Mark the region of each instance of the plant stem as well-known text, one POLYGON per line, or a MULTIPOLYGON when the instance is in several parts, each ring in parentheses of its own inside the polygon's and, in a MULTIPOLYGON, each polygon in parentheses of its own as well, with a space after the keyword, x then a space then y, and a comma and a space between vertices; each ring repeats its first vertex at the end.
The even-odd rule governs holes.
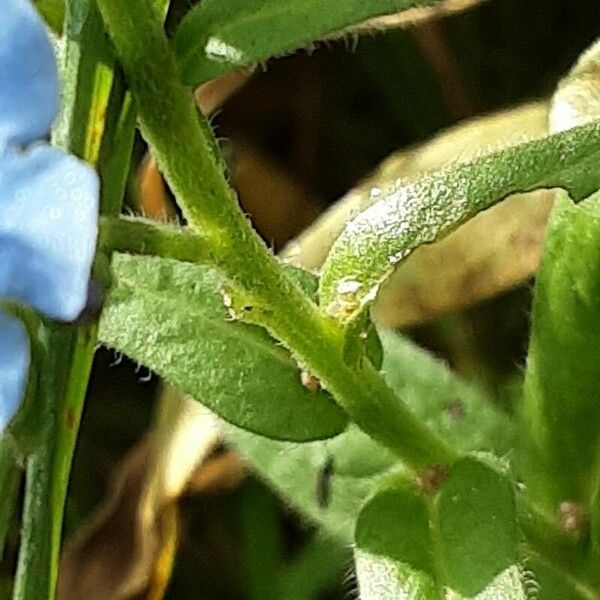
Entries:
MULTIPOLYGON (((52 465, 54 453, 56 415, 54 410, 50 410, 48 422, 45 418, 39 425, 44 429, 40 444, 27 460, 25 500, 21 530, 21 541, 13 596, 13 600, 33 600, 39 598, 53 598, 56 575, 54 569, 52 541, 54 537, 53 533, 62 523, 53 509, 53 491, 54 487, 52 465)), ((41 405, 53 408, 57 406, 65 383, 63 379, 70 356, 70 345, 65 343, 64 334, 49 327, 45 329, 46 350, 41 357, 37 398, 41 405)))
MULTIPOLYGON (((64 510, 73 455, 97 338, 97 324, 72 331, 47 326, 48 343, 39 374, 43 381, 39 393, 51 408, 51 422, 47 423, 42 442, 28 459, 26 491, 19 559, 14 595, 14 600, 54 599, 57 578, 64 510)), ((110 199, 109 205, 116 215, 120 211, 135 121, 131 114, 130 104, 123 107, 122 117, 114 123, 105 120, 114 80, 112 51, 103 31, 103 24, 95 5, 83 6, 88 0, 71 0, 67 4, 65 27, 65 54, 63 58, 63 107, 53 133, 53 143, 93 164, 98 163, 106 125, 114 136, 113 150, 121 163, 110 165, 111 183, 108 195, 103 187, 103 195, 110 199), (81 23, 82 14, 86 20, 81 23)))
POLYGON ((6 537, 10 527, 15 510, 21 477, 21 469, 18 464, 15 449, 11 439, 7 436, 0 436, 0 488, 1 492, 0 497, 0 560, 2 560, 6 537))
POLYGON ((264 317, 260 323, 289 348, 322 382, 364 431, 399 455, 409 466, 418 469, 434 464, 452 462, 455 452, 429 431, 393 393, 369 363, 355 370, 346 365, 343 358, 344 333, 341 325, 326 316, 285 276, 275 258, 251 228, 238 206, 235 195, 228 184, 208 122, 197 112, 191 92, 180 83, 177 65, 159 20, 147 0, 131 0, 125 4, 116 0, 96 0, 119 55, 133 95, 138 103, 141 129, 190 226, 205 238, 208 257, 239 287, 259 301, 264 317))
POLYGON ((600 599, 600 572, 597 565, 597 555, 589 554, 589 545, 584 540, 571 538, 559 530, 554 522, 544 514, 525 497, 521 494, 517 494, 517 504, 519 512, 519 522, 527 541, 528 546, 559 571, 568 574, 569 578, 586 597, 600 599))
POLYGON ((117 218, 113 217, 102 217, 100 221, 99 247, 108 252, 121 252, 131 254, 158 256, 194 263, 206 263, 209 259, 209 253, 204 239, 201 234, 188 228, 162 224, 146 219, 122 216, 117 218))

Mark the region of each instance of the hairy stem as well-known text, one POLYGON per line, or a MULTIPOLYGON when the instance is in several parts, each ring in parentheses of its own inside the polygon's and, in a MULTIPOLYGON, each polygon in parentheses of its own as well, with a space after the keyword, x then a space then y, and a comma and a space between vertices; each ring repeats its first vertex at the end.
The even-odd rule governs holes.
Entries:
POLYGON ((147 219, 123 216, 118 218, 112 217, 101 217, 100 222, 99 247, 108 252, 119 252, 131 254, 157 256, 174 259, 185 262, 198 263, 206 263, 209 259, 209 252, 205 241, 200 233, 183 227, 161 224, 147 219))
MULTIPOLYGON (((50 326, 46 327, 48 342, 40 371, 45 380, 40 387, 40 400, 50 407, 50 423, 42 422, 45 427, 42 442, 27 460, 26 490, 19 558, 14 595, 14 600, 36 600, 40 598, 54 598, 57 579, 65 504, 71 467, 97 338, 97 323, 72 330, 50 326)), ((108 205, 113 213, 119 213, 135 124, 126 105, 123 110, 124 118, 108 123, 106 117, 112 95, 114 78, 112 50, 104 32, 102 20, 94 4, 87 11, 86 0, 69 0, 66 7, 64 31, 66 35, 63 59, 63 106, 53 132, 52 140, 54 144, 94 165, 101 159, 102 142, 107 132, 114 133, 118 143, 112 149, 120 160, 119 164, 112 163, 109 170, 111 183, 107 191, 103 185, 103 209, 108 205), (81 15, 85 15, 85 23, 80 23, 81 15)))
POLYGON ((446 444, 431 433, 393 393, 370 364, 354 369, 345 364, 343 356, 344 335, 341 325, 326 316, 285 276, 275 258, 255 233, 240 210, 234 193, 228 184, 209 125, 196 109, 191 91, 180 83, 177 65, 159 20, 147 0, 131 0, 126 5, 116 0, 97 0, 121 61, 133 95, 138 102, 141 131, 153 150, 153 155, 175 194, 187 221, 205 240, 209 259, 226 273, 233 283, 260 302, 261 324, 288 347, 322 382, 363 430, 396 453, 410 466, 417 469, 433 464, 451 462, 456 455, 446 444))

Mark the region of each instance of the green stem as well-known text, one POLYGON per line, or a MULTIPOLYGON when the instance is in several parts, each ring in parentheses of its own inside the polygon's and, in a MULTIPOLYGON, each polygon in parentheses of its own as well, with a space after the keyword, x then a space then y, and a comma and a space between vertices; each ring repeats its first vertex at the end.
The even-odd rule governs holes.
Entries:
POLYGON ((9 436, 0 436, 0 544, 0 560, 2 560, 6 539, 15 511, 21 477, 21 469, 18 464, 14 445, 9 436))
MULTIPOLYGON (((52 412, 51 423, 45 423, 44 439, 28 460, 26 492, 18 566, 14 594, 14 600, 52 599, 55 595, 65 503, 72 461, 97 338, 97 324, 72 330, 47 328, 48 344, 40 371, 44 380, 40 388, 38 400, 45 399, 52 412)), ((115 98, 112 50, 104 32, 103 23, 93 3, 87 12, 87 0, 71 0, 67 4, 65 28, 65 53, 63 59, 63 107, 53 133, 53 143, 95 165, 99 161, 102 150, 119 160, 106 165, 102 159, 103 183, 110 182, 103 190, 102 208, 110 207, 114 214, 120 211, 135 125, 135 111, 130 102, 110 109, 119 109, 119 119, 106 120, 109 102, 115 98), (108 138, 114 143, 107 151, 102 141, 108 138), (86 22, 79 22, 84 14, 86 22)))
POLYGON ((159 20, 147 0, 130 0, 125 4, 117 0, 96 0, 119 55, 133 95, 138 103, 141 129, 190 226, 201 233, 206 242, 208 257, 228 275, 232 282, 259 301, 263 319, 261 323, 281 341, 320 379, 363 430, 399 455, 410 466, 417 469, 433 464, 451 462, 455 457, 454 451, 429 431, 393 393, 369 363, 354 370, 347 366, 343 357, 344 333, 341 325, 324 315, 283 273, 275 258, 252 230, 238 206, 235 194, 228 185, 208 122, 197 112, 191 91, 183 86, 179 79, 177 65, 159 20))
POLYGON ((575 539, 559 531, 556 521, 546 515, 521 494, 517 494, 517 498, 519 514, 519 522, 529 546, 548 563, 553 565, 558 571, 565 573, 580 591, 584 591, 585 597, 600 599, 600 573, 596 564, 591 564, 598 559, 589 553, 589 545, 585 540, 575 539))
POLYGON ((99 248, 108 252, 118 252, 142 255, 158 256, 194 263, 206 263, 210 259, 205 241, 200 234, 188 228, 162 224, 146 219, 122 216, 117 218, 111 217, 102 217, 100 221, 99 248))
POLYGON ((50 599, 54 597, 51 574, 49 566, 51 553, 52 527, 51 529, 52 518, 50 508, 46 503, 47 489, 51 484, 48 466, 51 459, 52 431, 50 426, 47 431, 47 437, 42 444, 30 457, 27 462, 25 496, 23 519, 21 527, 21 543, 13 594, 13 600, 50 599))
POLYGON ((123 196, 126 186, 134 140, 137 114, 137 106, 127 89, 121 72, 117 69, 113 82, 113 87, 108 105, 105 129, 106 133, 103 137, 100 150, 99 167, 99 174, 101 182, 100 214, 116 216, 120 214, 123 201, 123 196))
MULTIPOLYGON (((53 409, 40 425, 43 430, 41 442, 27 460, 25 500, 21 530, 21 539, 13 600, 31 600, 39 598, 50 599, 54 597, 55 574, 53 570, 53 532, 61 521, 57 519, 54 509, 52 491, 54 486, 52 465, 54 454, 56 414, 53 409)), ((58 406, 65 382, 63 378, 70 360, 70 344, 65 344, 64 334, 49 327, 44 330, 46 350, 40 360, 37 398, 42 406, 54 407, 58 406)))
POLYGON ((40 374, 42 379, 40 389, 47 394, 55 410, 41 443, 28 460, 24 512, 19 562, 15 584, 14 600, 31 600, 39 598, 53 598, 56 585, 64 510, 71 463, 93 357, 97 326, 79 329, 75 335, 75 346, 73 350, 70 345, 71 336, 57 330, 50 334, 49 351, 40 374), (69 369, 66 381, 62 380, 60 375, 69 369))

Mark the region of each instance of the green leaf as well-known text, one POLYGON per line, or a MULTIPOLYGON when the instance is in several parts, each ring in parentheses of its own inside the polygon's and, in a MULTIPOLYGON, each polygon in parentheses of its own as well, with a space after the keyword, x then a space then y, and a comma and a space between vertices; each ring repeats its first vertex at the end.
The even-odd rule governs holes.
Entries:
POLYGON ((379 333, 384 350, 382 373, 387 383, 396 393, 429 428, 449 442, 452 446, 465 452, 476 450, 488 450, 502 456, 514 446, 516 439, 514 427, 508 416, 495 407, 481 390, 461 379, 439 360, 406 338, 393 331, 381 329, 379 333))
POLYGON ((64 0, 35 0, 35 6, 45 20, 49 27, 54 31, 59 34, 61 33, 64 21, 65 9, 65 4, 64 0))
POLYGON ((383 193, 380 201, 370 206, 350 222, 333 246, 324 264, 320 284, 320 304, 330 313, 347 322, 354 320, 374 299, 382 283, 391 275, 398 264, 419 245, 439 239, 476 214, 511 194, 543 187, 565 187, 578 200, 600 187, 600 172, 596 167, 600 154, 600 123, 591 125, 526 143, 430 174, 406 186, 392 187, 383 193))
POLYGON ((439 598, 433 578, 434 567, 433 560, 433 550, 429 529, 429 512, 425 500, 416 494, 416 489, 408 483, 400 484, 380 491, 365 504, 357 521, 355 532, 355 557, 359 587, 362 598, 366 600, 393 600, 404 597, 430 599, 439 598))
POLYGON ((503 473, 481 459, 468 457, 457 461, 437 491, 422 492, 410 481, 398 479, 383 482, 381 489, 366 502, 358 518, 355 533, 355 552, 361 597, 369 599, 409 597, 459 600, 461 598, 526 600, 525 584, 518 565, 516 515, 512 484, 503 473))
POLYGON ((429 532, 429 511, 424 498, 418 495, 415 487, 407 482, 380 491, 364 505, 357 521, 355 533, 355 542, 358 548, 369 553, 389 557, 408 565, 411 569, 427 573, 434 573, 433 552, 429 532))
POLYGON ((116 281, 101 321, 100 340, 147 366, 211 409, 224 419, 246 429, 274 438, 298 441, 326 438, 341 432, 347 424, 346 416, 325 391, 312 392, 301 385, 300 370, 288 353, 271 339, 262 328, 229 320, 220 291, 226 283, 224 277, 213 268, 157 258, 120 255, 115 258, 113 265, 116 281))
MULTIPOLYGON (((227 435, 253 467, 298 510, 320 524, 347 543, 351 541, 355 521, 361 504, 377 483, 377 477, 392 469, 401 469, 394 456, 352 425, 347 432, 326 441, 306 444, 291 444, 274 441, 231 427, 226 427, 227 435), (326 507, 318 506, 317 486, 328 461, 332 461, 330 501, 326 507)), ((491 449, 503 455, 512 445, 513 433, 509 419, 493 408, 483 393, 456 376, 442 363, 412 343, 393 332, 380 331, 384 354, 383 370, 387 382, 397 394, 401 394, 413 411, 427 422, 429 427, 464 451, 491 449)))
POLYGON ((294 508, 315 523, 323 527, 332 535, 347 544, 351 543, 354 524, 362 503, 372 490, 380 474, 395 466, 395 457, 354 426, 350 426, 347 431, 330 440, 297 444, 272 440, 224 423, 223 430, 226 437, 242 454, 246 462, 263 478, 294 508), (329 498, 325 507, 320 503, 318 489, 323 486, 323 474, 327 465, 332 460, 333 472, 325 485, 329 486, 329 498))
POLYGON ((556 201, 548 228, 544 253, 535 288, 532 330, 525 380, 525 396, 522 419, 527 441, 524 469, 528 488, 547 503, 548 508, 553 514, 561 501, 588 502, 590 498, 594 465, 600 430, 600 414, 597 407, 600 394, 600 256, 600 194, 596 194, 577 206, 563 193, 556 201))
MULTIPOLYGON (((513 565, 502 572, 481 592, 475 596, 470 600, 539 600, 535 594, 537 589, 535 580, 531 574, 525 577, 522 568, 517 565, 513 565)), ((444 600, 454 600, 453 596, 449 596, 444 600)))
POLYGON ((483 591, 496 577, 519 560, 518 551, 517 518, 513 485, 507 476, 495 467, 473 457, 467 457, 458 461, 453 466, 435 498, 432 507, 432 520, 435 542, 436 560, 448 586, 455 591, 468 597, 483 591))
POLYGON ((331 0, 233 0, 224 3, 220 0, 205 0, 189 11, 179 28, 174 40, 174 47, 179 59, 184 83, 195 86, 235 69, 268 59, 273 56, 290 52, 337 33, 373 17, 396 13, 414 7, 431 5, 433 0, 346 0, 342 2, 331 0))
POLYGON ((314 536, 294 558, 283 568, 279 571, 276 581, 272 587, 270 599, 277 600, 313 600, 319 597, 339 584, 349 563, 350 551, 337 540, 333 540, 317 532, 314 536), (276 591, 273 595, 273 587, 276 591))
POLYGON ((555 565, 545 561, 535 555, 528 562, 528 575, 533 579, 528 585, 532 592, 530 598, 533 600, 593 600, 599 597, 596 591, 585 587, 555 565))
POLYGON ((434 583, 430 577, 423 573, 412 569, 404 564, 388 557, 370 553, 363 550, 358 545, 354 552, 354 557, 361 600, 396 600, 400 599, 417 600, 443 600, 442 596, 437 593, 434 583))

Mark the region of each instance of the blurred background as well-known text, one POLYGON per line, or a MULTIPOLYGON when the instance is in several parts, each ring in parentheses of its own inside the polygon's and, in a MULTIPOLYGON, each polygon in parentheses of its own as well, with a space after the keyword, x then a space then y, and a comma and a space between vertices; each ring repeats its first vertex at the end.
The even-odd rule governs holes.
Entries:
MULTIPOLYGON (((321 212, 364 178, 391 152, 414 145, 460 120, 549 95, 583 49, 599 34, 600 4, 594 0, 489 0, 474 9, 421 26, 321 44, 315 49, 272 61, 260 68, 211 118, 222 144, 242 203, 261 235, 277 250, 308 226, 321 212)), ((119 597, 185 600, 266 600, 274 597, 272 574, 302 555, 306 560, 288 575, 286 600, 332 600, 356 597, 348 550, 314 540, 312 526, 292 512, 255 477, 242 475, 225 462, 224 474, 213 483, 190 484, 178 503, 177 532, 161 537, 161 558, 153 566, 154 583, 143 590, 124 591, 119 597), (297 583, 310 576, 320 581, 307 595, 297 583), (164 583, 175 555, 171 583, 164 583)), ((149 372, 103 348, 96 356, 68 500, 66 538, 82 531, 98 508, 117 495, 134 504, 139 465, 135 461, 152 420, 159 383, 149 372), (114 480, 129 491, 115 494, 114 480)), ((442 357, 466 377, 479 379, 509 411, 526 347, 531 281, 491 299, 409 331, 413 338, 442 357)), ((122 505, 112 512, 102 542, 107 553, 126 561, 140 541, 124 532, 133 529, 130 509, 122 505)), ((164 194, 159 181, 140 178, 136 168, 130 188, 130 205, 136 210, 148 200, 143 194, 164 194)), ((168 20, 171 29, 189 6, 189 0, 175 1, 168 20)), ((142 166, 145 149, 140 139, 135 153, 142 166)), ((218 456, 227 458, 229 450, 220 447, 218 456)))

